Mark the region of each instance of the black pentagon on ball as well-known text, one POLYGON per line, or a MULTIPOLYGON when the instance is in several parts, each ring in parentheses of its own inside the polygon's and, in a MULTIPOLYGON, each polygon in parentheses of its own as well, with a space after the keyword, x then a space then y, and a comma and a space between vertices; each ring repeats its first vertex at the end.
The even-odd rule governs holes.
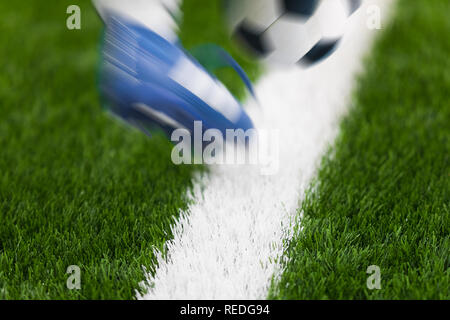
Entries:
POLYGON ((284 8, 284 13, 298 15, 307 17, 312 15, 316 9, 320 1, 321 0, 281 0, 282 4, 284 8))
POLYGON ((307 65, 311 65, 316 63, 326 58, 334 52, 338 45, 340 40, 322 40, 317 43, 309 52, 298 61, 301 64, 307 65))
POLYGON ((259 31, 252 27, 244 21, 244 22, 239 25, 236 29, 234 35, 237 39, 239 41, 243 42, 252 52, 258 56, 265 56, 273 50, 264 42, 264 30, 259 31))

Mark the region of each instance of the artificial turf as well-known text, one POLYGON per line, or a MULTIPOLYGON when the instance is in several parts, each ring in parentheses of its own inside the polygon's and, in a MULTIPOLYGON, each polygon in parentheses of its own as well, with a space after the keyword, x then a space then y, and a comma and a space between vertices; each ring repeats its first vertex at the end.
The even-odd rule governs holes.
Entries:
POLYGON ((450 142, 450 42, 448 38, 450 31, 450 2, 441 0, 419 1, 398 1, 394 19, 385 29, 366 62, 364 74, 360 77, 354 107, 342 123, 340 134, 335 145, 324 158, 318 175, 299 211, 304 217, 296 228, 296 236, 287 244, 285 268, 281 278, 273 283, 269 297, 273 299, 450 299, 450 221, 449 212, 450 190, 449 168, 450 142), (379 265, 381 290, 369 290, 366 285, 367 277, 366 271, 369 265, 379 265))
MULTIPOLYGON (((170 226, 187 203, 185 194, 190 185, 194 167, 173 166, 170 160, 171 145, 160 135, 151 139, 114 121, 99 106, 95 80, 101 24, 89 1, 76 1, 82 11, 82 30, 70 31, 65 27, 66 7, 74 3, 65 0, 56 2, 0 2, 0 57, 3 62, 0 68, 0 201, 0 299, 132 299, 139 282, 145 277, 140 266, 154 267, 154 247, 162 249, 165 241, 171 238, 170 226), (73 264, 81 266, 81 290, 68 290, 66 268, 73 264)), ((273 285, 270 297, 279 299, 346 298, 449 298, 449 173, 448 169, 450 108, 448 96, 450 89, 450 43, 445 40, 450 31, 450 5, 445 0, 403 1, 399 5, 394 22, 387 28, 368 61, 355 98, 355 108, 345 120, 336 146, 324 160, 317 181, 299 210, 305 214, 301 226, 286 253, 290 260, 280 281, 273 285), (382 290, 369 291, 366 287, 366 267, 372 264, 380 266, 382 290)), ((180 25, 180 39, 189 48, 204 42, 217 42, 233 54, 254 80, 261 71, 258 66, 241 57, 226 35, 218 0, 185 0, 182 6, 184 16, 180 25)), ((220 70, 219 75, 234 93, 242 95, 242 87, 232 73, 220 70)))
MULTIPOLYGON (((139 282, 144 279, 143 265, 151 271, 155 263, 154 248, 162 250, 164 242, 172 237, 170 228, 181 209, 186 208, 186 191, 190 186, 193 172, 202 168, 173 165, 170 159, 171 145, 163 136, 156 135, 152 139, 119 123, 107 115, 100 107, 96 84, 98 49, 102 25, 90 1, 76 1, 81 9, 81 30, 67 30, 66 25, 66 9, 73 1, 41 2, 0 2, 0 61, 0 114, 0 299, 133 299, 139 282), (81 269, 81 290, 68 290, 66 269, 69 265, 78 265, 81 269)), ((183 43, 194 44, 213 40, 229 50, 230 44, 219 16, 218 0, 202 3, 203 10, 197 10, 200 1, 186 0, 182 9, 189 14, 180 23, 180 36, 183 43), (194 32, 198 20, 208 25, 206 37, 194 32)), ((239 59, 252 76, 256 76, 254 64, 239 59)), ((224 79, 236 93, 242 90, 224 75, 224 79)))

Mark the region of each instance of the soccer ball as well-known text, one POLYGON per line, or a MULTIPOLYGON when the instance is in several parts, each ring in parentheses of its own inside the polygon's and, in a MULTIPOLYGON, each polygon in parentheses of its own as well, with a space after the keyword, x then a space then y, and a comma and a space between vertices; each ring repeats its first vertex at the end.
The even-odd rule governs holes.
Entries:
POLYGON ((337 47, 344 33, 345 26, 348 19, 360 6, 362 0, 228 0, 226 3, 227 15, 232 34, 252 53, 262 60, 278 64, 295 64, 310 65, 322 60, 331 54, 337 47))

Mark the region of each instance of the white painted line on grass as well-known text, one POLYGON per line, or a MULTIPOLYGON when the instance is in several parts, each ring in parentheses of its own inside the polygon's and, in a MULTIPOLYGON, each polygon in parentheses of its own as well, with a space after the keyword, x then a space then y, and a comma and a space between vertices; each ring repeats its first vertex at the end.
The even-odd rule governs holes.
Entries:
POLYGON ((354 76, 361 66, 361 59, 377 33, 366 28, 366 6, 377 3, 384 11, 391 0, 368 0, 354 18, 339 50, 325 62, 305 71, 297 68, 281 71, 271 71, 260 80, 256 87, 256 92, 264 110, 265 120, 260 118, 256 109, 252 109, 250 113, 255 117, 257 127, 266 129, 271 128, 280 128, 280 170, 275 176, 261 176, 259 168, 244 166, 237 167, 223 166, 212 167, 211 174, 197 179, 193 192, 193 203, 173 227, 174 240, 167 242, 167 258, 158 253, 158 266, 154 276, 148 275, 146 286, 148 293, 137 298, 147 299, 266 299, 272 276, 279 274, 279 259, 283 252, 283 240, 289 239, 297 208, 325 150, 335 138, 340 117, 347 111, 354 82, 354 76))

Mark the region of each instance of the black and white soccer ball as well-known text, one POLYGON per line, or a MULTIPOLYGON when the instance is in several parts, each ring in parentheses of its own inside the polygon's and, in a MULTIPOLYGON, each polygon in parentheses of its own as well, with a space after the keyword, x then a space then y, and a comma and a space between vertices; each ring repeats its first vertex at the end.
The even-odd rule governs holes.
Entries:
POLYGON ((344 33, 345 26, 348 19, 361 5, 361 0, 227 0, 226 5, 228 20, 233 36, 256 56, 268 62, 288 65, 298 63, 304 65, 310 65, 322 60, 330 55, 337 47, 344 33))

